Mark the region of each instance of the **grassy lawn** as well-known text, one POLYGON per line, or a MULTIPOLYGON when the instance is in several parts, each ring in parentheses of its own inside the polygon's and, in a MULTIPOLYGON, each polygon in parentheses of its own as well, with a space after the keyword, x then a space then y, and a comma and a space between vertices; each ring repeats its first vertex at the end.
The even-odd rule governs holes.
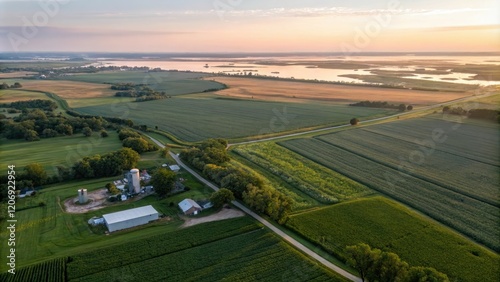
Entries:
POLYGON ((92 137, 85 137, 80 133, 68 136, 49 138, 43 138, 39 141, 29 142, 22 140, 11 140, 1 139, 0 165, 4 167, 11 164, 16 165, 16 170, 20 171, 25 166, 31 163, 38 163, 42 164, 49 175, 53 175, 57 173, 57 166, 71 167, 77 161, 86 156, 106 153, 120 149, 122 145, 115 131, 108 131, 109 137, 105 138, 101 138, 98 133, 93 133, 92 137))
POLYGON ((374 247, 397 253, 404 260, 413 266, 431 266, 447 274, 451 281, 496 281, 500 273, 498 267, 500 260, 498 255, 472 242, 402 206, 382 197, 373 197, 354 200, 309 212, 294 215, 287 223, 288 227, 337 256, 342 257, 346 246, 364 242, 374 247))
POLYGON ((275 102, 222 98, 215 95, 201 94, 203 95, 190 95, 155 101, 136 103, 123 103, 114 106, 124 111, 112 111, 109 105, 77 108, 76 111, 85 114, 119 117, 126 113, 128 118, 132 119, 137 124, 145 124, 152 128, 156 126, 160 129, 171 133, 182 140, 194 142, 208 138, 221 137, 229 139, 268 134, 307 128, 330 124, 345 124, 353 117, 365 118, 377 116, 383 116, 394 112, 389 110, 369 108, 357 108, 329 103, 311 102, 307 103, 275 102))

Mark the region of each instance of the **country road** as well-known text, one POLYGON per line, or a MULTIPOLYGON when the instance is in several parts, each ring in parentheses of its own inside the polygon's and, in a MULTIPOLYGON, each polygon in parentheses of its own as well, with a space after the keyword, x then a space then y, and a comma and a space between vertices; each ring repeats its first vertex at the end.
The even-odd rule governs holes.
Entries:
MULTIPOLYGON (((258 215, 237 201, 233 201, 232 204, 254 218, 267 227, 276 234, 303 252, 328 268, 348 279, 352 281, 361 282, 361 278, 354 275, 333 264, 324 258, 320 256, 276 227, 263 218, 258 215)), ((195 177, 200 181, 217 192, 219 188, 204 178, 196 172, 183 163, 177 155, 171 152, 170 151, 170 155, 177 163, 177 164, 195 177)), ((150 136, 147 136, 161 148, 165 147, 162 143, 150 136)))

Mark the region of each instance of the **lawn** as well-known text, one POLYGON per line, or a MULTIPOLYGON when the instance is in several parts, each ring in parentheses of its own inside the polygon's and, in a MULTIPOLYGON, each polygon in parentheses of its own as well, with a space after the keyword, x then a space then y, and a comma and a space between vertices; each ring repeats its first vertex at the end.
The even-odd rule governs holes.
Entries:
POLYGON ((498 255, 433 222, 401 205, 382 197, 371 197, 346 202, 332 206, 292 216, 287 223, 288 227, 339 257, 344 257, 344 247, 363 242, 380 249, 397 253, 404 260, 413 266, 429 266, 447 274, 451 281, 497 281, 500 274, 499 267, 500 259, 498 255))
POLYGON ((345 175, 371 188, 387 195, 447 225, 496 251, 500 250, 498 239, 500 235, 498 197, 498 146, 498 126, 480 126, 462 123, 458 129, 453 122, 431 119, 418 119, 380 125, 323 136, 318 138, 289 140, 279 144, 335 171, 345 175), (434 150, 429 155, 425 155, 430 147, 419 147, 422 140, 431 140, 434 129, 442 130, 439 140, 447 139, 434 145, 434 150), (370 132, 387 132, 392 139, 381 139, 370 132), (424 159, 416 159, 417 152, 423 152, 424 159), (412 155, 414 163, 408 166, 412 155), (399 163, 404 159, 407 163, 399 163))
POLYGON ((2 149, 0 153, 1 158, 0 165, 3 167, 12 164, 16 165, 16 170, 21 171, 23 167, 31 163, 38 163, 42 164, 49 175, 53 175, 57 174, 57 166, 71 167, 77 161, 88 155, 103 154, 120 149, 122 145, 118 137, 116 132, 108 131, 109 137, 105 138, 101 138, 98 133, 93 133, 92 137, 85 137, 81 134, 75 134, 71 136, 48 138, 43 138, 39 141, 29 142, 22 140, 12 140, 0 139, 2 149))
POLYGON ((193 142, 211 138, 223 137, 231 139, 268 134, 333 124, 345 124, 354 116, 362 118, 387 115, 394 112, 389 110, 366 108, 358 108, 328 103, 311 102, 307 103, 277 102, 222 98, 215 95, 203 94, 197 95, 178 96, 171 99, 167 99, 137 103, 122 103, 114 105, 104 105, 92 107, 82 107, 75 110, 83 114, 118 117, 126 116, 137 124, 145 124, 152 128, 156 126, 161 130, 171 133, 180 139, 193 142))

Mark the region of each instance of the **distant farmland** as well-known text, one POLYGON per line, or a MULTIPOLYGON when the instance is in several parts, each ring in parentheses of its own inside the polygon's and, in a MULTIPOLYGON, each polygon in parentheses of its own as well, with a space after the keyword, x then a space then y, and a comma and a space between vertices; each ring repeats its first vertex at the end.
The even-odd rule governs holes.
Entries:
POLYGON ((493 124, 483 126, 462 124, 458 128, 456 123, 433 119, 419 119, 374 126, 363 129, 331 134, 311 139, 299 139, 284 142, 280 144, 300 154, 408 205, 449 226, 496 251, 500 250, 498 239, 500 235, 500 228, 498 224, 499 204, 498 186, 499 181, 498 142, 498 126, 493 124), (436 143, 434 151, 425 155, 432 146, 420 145, 418 140, 431 140, 434 129, 442 129, 441 139, 447 137, 444 143, 436 143), (415 162, 419 151, 424 153, 424 158, 411 166, 401 163, 401 159, 408 161, 411 156, 415 162))
POLYGON ((347 106, 316 102, 304 103, 269 102, 252 100, 232 99, 221 98, 211 94, 201 94, 199 95, 190 95, 155 101, 136 103, 124 103, 77 108, 75 110, 83 114, 129 118, 137 124, 143 124, 153 127, 157 126, 162 130, 170 132, 180 139, 188 141, 198 141, 208 138, 219 137, 230 138, 238 138, 293 130, 329 124, 345 124, 354 116, 362 118, 386 115, 394 111, 380 109, 351 107, 347 106))

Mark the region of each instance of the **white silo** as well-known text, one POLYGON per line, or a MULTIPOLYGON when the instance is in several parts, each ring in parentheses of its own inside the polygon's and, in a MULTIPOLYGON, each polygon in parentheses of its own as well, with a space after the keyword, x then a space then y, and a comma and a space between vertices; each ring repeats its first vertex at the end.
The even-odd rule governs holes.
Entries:
POLYGON ((137 169, 132 169, 130 170, 129 185, 129 191, 132 193, 140 193, 140 188, 141 190, 140 183, 140 177, 139 170, 137 169))
POLYGON ((78 190, 78 200, 80 204, 84 204, 87 203, 88 200, 87 189, 83 189, 83 188, 78 190))

